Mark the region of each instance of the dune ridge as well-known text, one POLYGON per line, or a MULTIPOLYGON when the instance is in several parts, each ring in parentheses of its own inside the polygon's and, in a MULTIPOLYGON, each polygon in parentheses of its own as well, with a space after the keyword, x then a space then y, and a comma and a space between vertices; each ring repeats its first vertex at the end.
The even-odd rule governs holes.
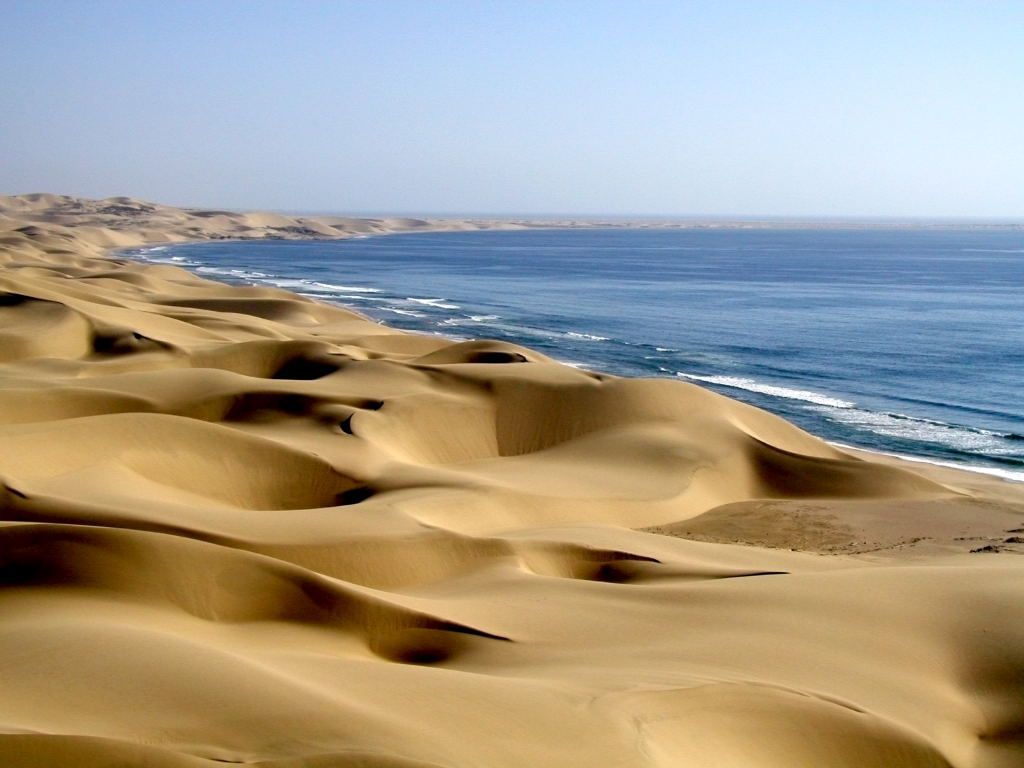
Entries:
POLYGON ((397 332, 351 311, 272 288, 223 286, 173 266, 143 264, 110 255, 110 249, 162 242, 227 238, 320 238, 419 230, 531 226, 531 222, 315 217, 179 209, 127 198, 96 200, 37 194, 0 198, 0 677, 0 764, 14 766, 146 766, 184 768, 240 763, 271 768, 526 766, 718 767, 874 766, 1011 768, 1024 759, 1024 490, 990 477, 838 449, 767 413, 682 381, 625 379, 567 367, 526 348, 494 341, 458 342, 397 332))

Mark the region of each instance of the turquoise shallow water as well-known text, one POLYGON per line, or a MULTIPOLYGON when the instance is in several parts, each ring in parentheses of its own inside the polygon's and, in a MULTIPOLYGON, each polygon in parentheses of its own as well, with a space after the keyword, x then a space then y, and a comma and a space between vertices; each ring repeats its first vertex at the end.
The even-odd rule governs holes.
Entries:
POLYGON ((397 327, 461 338, 497 338, 522 344, 574 364, 625 375, 679 377, 768 409, 831 441, 984 470, 1010 478, 1024 479, 1024 232, 972 230, 637 230, 609 229, 409 234, 338 241, 216 242, 140 249, 134 254, 147 260, 176 263, 226 281, 280 286, 309 296, 350 306, 397 327))

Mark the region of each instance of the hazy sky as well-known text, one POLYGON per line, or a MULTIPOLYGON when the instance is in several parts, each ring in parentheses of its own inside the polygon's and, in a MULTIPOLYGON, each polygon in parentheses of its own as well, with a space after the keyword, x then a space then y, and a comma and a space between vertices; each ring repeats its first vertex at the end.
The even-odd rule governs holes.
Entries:
POLYGON ((43 191, 99 197, 122 194, 187 205, 331 211, 775 215, 1024 216, 1024 2, 735 2, 551 1, 302 2, 1 0, 0 13, 6 32, 0 51, 0 194, 43 191))

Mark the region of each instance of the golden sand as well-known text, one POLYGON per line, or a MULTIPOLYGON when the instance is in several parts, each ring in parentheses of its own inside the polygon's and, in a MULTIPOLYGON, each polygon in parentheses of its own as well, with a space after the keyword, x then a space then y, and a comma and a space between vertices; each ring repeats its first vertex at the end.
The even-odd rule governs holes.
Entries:
POLYGON ((1024 490, 995 479, 837 449, 772 415, 681 381, 624 379, 569 368, 522 347, 491 341, 458 342, 397 332, 349 311, 270 288, 225 286, 178 269, 109 258, 110 247, 225 237, 335 237, 402 230, 504 226, 495 222, 317 218, 176 209, 123 198, 99 201, 32 194, 0 199, 0 582, 0 766, 142 766, 188 768, 243 763, 269 768, 574 766, 744 768, 944 766, 1012 768, 1024 759, 1024 490))

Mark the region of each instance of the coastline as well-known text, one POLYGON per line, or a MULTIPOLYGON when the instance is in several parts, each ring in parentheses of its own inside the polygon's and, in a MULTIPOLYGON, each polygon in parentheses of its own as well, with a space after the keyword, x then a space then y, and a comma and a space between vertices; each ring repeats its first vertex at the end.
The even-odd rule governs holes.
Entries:
POLYGON ((32 196, 0 200, 0 469, 2 510, 0 645, 6 658, 0 757, 16 765, 147 764, 183 768, 247 761, 265 766, 564 766, 587 762, 653 768, 687 764, 775 768, 798 765, 990 768, 1024 760, 1021 637, 1024 622, 1024 489, 1015 483, 830 445, 770 414, 680 380, 623 378, 569 367, 524 347, 497 341, 458 341, 397 331, 351 311, 276 288, 230 286, 175 267, 116 258, 113 249, 208 238, 361 234, 359 220, 187 211, 121 198, 106 201, 32 196))
POLYGON ((979 466, 975 466, 904 454, 867 449, 834 441, 827 441, 832 445, 842 450, 869 455, 880 461, 891 459, 914 464, 924 464, 943 469, 974 474, 982 474, 1003 482, 1017 484, 1024 483, 1024 473, 979 466))
MULTIPOLYGON (((199 276, 231 284, 261 285, 298 291, 315 301, 320 301, 356 312, 375 321, 393 328, 392 320, 385 316, 383 311, 369 314, 360 310, 360 305, 371 308, 366 301, 359 302, 347 300, 359 298, 355 296, 332 298, 326 295, 315 295, 329 293, 328 289, 351 293, 372 293, 386 298, 374 298, 373 301, 386 301, 392 292, 385 283, 378 282, 376 288, 354 287, 319 283, 311 277, 302 277, 306 273, 294 271, 277 274, 274 265, 270 265, 271 274, 244 268, 230 268, 243 266, 240 262, 224 264, 215 259, 211 262, 203 259, 201 249, 175 258, 183 262, 177 266, 183 266, 199 276)), ((1007 482, 1018 483, 1024 482, 1024 473, 1010 469, 926 455, 918 455, 909 451, 887 450, 883 447, 873 447, 853 442, 851 436, 837 436, 817 431, 804 423, 803 428, 837 448, 854 450, 869 455, 876 454, 880 457, 894 458, 914 464, 927 464, 965 472, 974 472, 999 478, 1007 482)), ((425 333, 454 341, 466 340, 466 336, 458 334, 443 327, 448 321, 439 323, 435 321, 407 321, 402 324, 404 333, 425 333)), ((605 368, 592 359, 582 363, 576 362, 570 350, 564 350, 562 354, 549 348, 547 353, 564 364, 585 370, 606 375, 620 375, 636 376, 641 374, 605 368)), ((148 263, 171 263, 161 255, 167 246, 129 249, 135 253, 124 252, 124 256, 148 263)), ((693 376, 683 373, 674 374, 694 381, 701 386, 706 386, 707 377, 693 376)), ((670 370, 659 366, 659 370, 665 371, 667 375, 645 374, 652 378, 672 378, 673 374, 670 370)), ((421 312, 408 312, 389 306, 387 311, 421 317, 421 312)), ((489 330, 485 327, 469 332, 484 339, 489 330)), ((725 391, 719 388, 711 387, 726 396, 735 397, 730 390, 736 385, 730 384, 725 391)), ((541 329, 557 335, 562 329, 555 326, 543 326, 541 329)), ((417 234, 417 232, 391 232, 361 236, 366 237, 378 237, 385 234, 417 234)), ((429 231, 449 233, 461 231, 453 228, 443 228, 429 231)), ((472 310, 486 312, 495 311, 493 307, 485 306, 472 310)), ((529 340, 511 339, 513 343, 530 344, 529 340)), ((398 293, 390 299, 402 306, 398 293)), ((426 300, 410 298, 405 301, 426 303, 426 300)), ((786 419, 785 412, 772 411, 786 419)), ((459 300, 462 304, 468 298, 464 294, 459 300)), ((410 309, 421 310, 420 306, 409 306, 410 309)), ((208 244, 201 241, 192 242, 199 245, 208 244)), ((825 402, 829 401, 829 397, 821 395, 825 402)), ((987 457, 979 455, 978 459, 984 461, 987 457)), ((259 269, 266 270, 268 266, 260 266, 259 269)), ((242 239, 233 242, 247 242, 242 239)), ((335 281, 343 278, 335 276, 335 281)), ((763 391, 755 387, 753 391, 763 391)), ((976 429, 982 428, 975 424, 976 429)))

